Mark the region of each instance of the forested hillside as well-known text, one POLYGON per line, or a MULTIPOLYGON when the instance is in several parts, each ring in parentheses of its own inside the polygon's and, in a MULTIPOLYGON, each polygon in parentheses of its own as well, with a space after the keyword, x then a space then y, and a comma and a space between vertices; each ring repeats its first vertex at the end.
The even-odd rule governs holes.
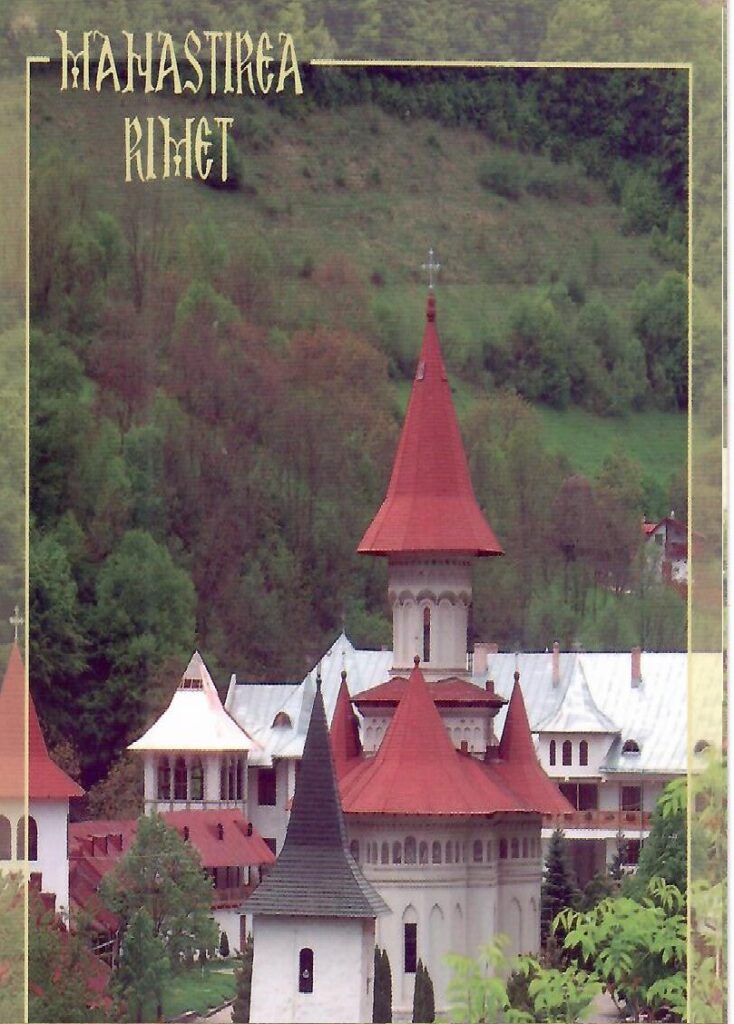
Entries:
POLYGON ((242 678, 297 678, 343 626, 359 646, 390 643, 384 567, 353 552, 383 496, 422 335, 426 286, 420 267, 431 244, 442 266, 437 292, 439 327, 478 497, 507 553, 478 571, 471 637, 529 649, 578 643, 592 649, 683 647, 685 603, 652 579, 642 558, 640 520, 686 509, 687 299, 686 265, 687 85, 680 72, 495 69, 468 72, 395 69, 379 72, 305 68, 302 98, 182 101, 156 95, 156 114, 230 113, 235 119, 230 188, 180 181, 122 184, 120 122, 140 101, 107 93, 60 98, 53 69, 34 75, 32 96, 31 587, 31 681, 49 735, 77 748, 86 785, 96 781, 160 703, 196 645, 222 684, 233 670, 242 678))

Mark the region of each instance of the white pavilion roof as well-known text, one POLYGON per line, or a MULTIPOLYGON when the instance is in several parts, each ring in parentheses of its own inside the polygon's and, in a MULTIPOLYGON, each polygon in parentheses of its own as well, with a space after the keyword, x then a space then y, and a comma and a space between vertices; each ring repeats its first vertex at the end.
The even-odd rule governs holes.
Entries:
POLYGON ((130 745, 128 749, 140 751, 256 751, 257 744, 223 707, 213 681, 198 651, 192 657, 187 667, 168 707, 144 735, 130 745))
POLYGON ((616 735, 619 731, 619 726, 599 710, 590 691, 581 657, 577 654, 572 662, 568 680, 563 693, 559 698, 556 707, 550 715, 538 722, 534 729, 539 732, 558 733, 580 732, 587 733, 598 733, 616 735))

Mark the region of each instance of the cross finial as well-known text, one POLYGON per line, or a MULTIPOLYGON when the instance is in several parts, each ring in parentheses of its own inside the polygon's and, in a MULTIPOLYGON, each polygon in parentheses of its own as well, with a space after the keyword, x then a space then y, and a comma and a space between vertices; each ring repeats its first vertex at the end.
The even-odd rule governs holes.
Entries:
POLYGON ((428 272, 428 279, 429 289, 433 291, 434 283, 434 273, 437 274, 440 269, 441 265, 434 261, 434 250, 430 247, 428 254, 428 262, 422 265, 422 269, 428 272))
POLYGON ((19 628, 24 622, 24 618, 19 613, 19 607, 17 603, 14 607, 14 614, 9 618, 9 622, 14 628, 14 642, 18 643, 18 632, 19 628))

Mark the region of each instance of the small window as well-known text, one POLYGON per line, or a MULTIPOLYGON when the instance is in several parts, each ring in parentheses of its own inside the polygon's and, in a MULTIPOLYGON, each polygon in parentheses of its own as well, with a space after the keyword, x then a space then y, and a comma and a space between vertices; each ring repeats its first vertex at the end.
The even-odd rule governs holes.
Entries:
POLYGON ((478 863, 483 861, 483 844, 481 840, 475 840, 473 843, 473 862, 478 863))
POLYGON ((572 744, 570 740, 563 741, 562 750, 562 764, 569 767, 572 763, 572 744))
POLYGON ((376 842, 370 843, 371 861, 372 863, 377 864, 378 860, 378 846, 376 842))
POLYGON ((428 845, 426 841, 422 841, 419 846, 419 863, 423 865, 428 864, 428 845))
POLYGON ((423 613, 423 662, 427 664, 430 660, 431 624, 431 613, 429 607, 425 607, 423 613))
POLYGON ((404 972, 415 974, 417 965, 417 923, 404 923, 404 972))
POLYGON ((486 855, 487 861, 490 862, 493 860, 494 853, 493 850, 493 844, 491 840, 487 841, 486 855))
POLYGON ((447 864, 453 863, 453 846, 450 841, 446 843, 446 853, 445 860, 447 864))
POLYGON ((0 815, 0 860, 10 860, 12 856, 11 829, 10 821, 4 815, 0 815))
POLYGON ((292 723, 288 714, 284 711, 279 711, 275 716, 271 727, 291 727, 292 723))
POLYGON ((517 837, 513 837, 511 840, 511 857, 516 860, 519 856, 519 841, 517 837))
POLYGON ((416 841, 411 835, 405 839, 405 864, 415 864, 416 860, 416 841))
POLYGON ((402 864, 402 846, 400 842, 394 842, 392 852, 392 860, 393 864, 402 864))
POLYGON ((582 766, 588 766, 588 744, 586 740, 581 740, 579 746, 579 764, 582 766))
POLYGON ((184 757, 177 757, 174 766, 174 800, 187 800, 188 788, 187 767, 184 757))
POLYGON ((635 811, 639 812, 641 809, 641 786, 621 786, 621 802, 623 811, 635 811))
POLYGON ((236 765, 236 800, 243 800, 244 790, 244 764, 242 758, 238 758, 236 765))
POLYGON ((506 838, 501 838, 499 841, 499 855, 500 859, 507 859, 507 855, 508 851, 507 842, 506 838))
MULTIPOLYGON (((35 862, 38 858, 38 838, 37 825, 35 820, 32 816, 27 819, 28 823, 28 854, 27 859, 35 862)), ((22 818, 18 820, 16 839, 16 852, 18 860, 24 860, 26 856, 25 843, 26 819, 22 818)))
POLYGON ((170 789, 171 785, 171 775, 169 758, 166 755, 158 760, 157 775, 157 782, 158 788, 157 795, 159 800, 169 800, 171 795, 170 789))
POLYGON ((442 861, 442 852, 441 843, 438 841, 434 841, 432 844, 432 863, 436 864, 440 864, 442 861))
POLYGON ((359 856, 360 852, 359 847, 359 842, 356 840, 351 840, 349 849, 351 854, 355 861, 359 862, 359 856))
POLYGON ((196 801, 203 801, 203 771, 201 759, 197 757, 192 761, 190 776, 190 799, 196 801))
POLYGON ((522 859, 528 859, 528 841, 527 837, 523 837, 522 842, 522 859))
POLYGON ((276 806, 277 788, 276 772, 274 768, 260 768, 258 772, 258 802, 260 806, 276 806))
POLYGON ((380 860, 382 864, 389 864, 389 845, 387 842, 383 842, 381 846, 381 851, 380 860))
POLYGON ((551 766, 556 766, 556 741, 551 739, 549 746, 549 762, 551 766))
POLYGON ((304 993, 313 993, 313 949, 305 947, 301 949, 299 953, 299 992, 304 993))
POLYGON ((623 744, 622 751, 623 754, 640 754, 640 747, 638 743, 633 739, 629 739, 623 744))

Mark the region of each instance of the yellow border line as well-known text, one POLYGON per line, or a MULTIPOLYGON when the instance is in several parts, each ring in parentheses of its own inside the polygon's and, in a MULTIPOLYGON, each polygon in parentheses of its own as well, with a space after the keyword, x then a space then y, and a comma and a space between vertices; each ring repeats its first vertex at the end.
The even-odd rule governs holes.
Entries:
MULTIPOLYGON (((25 483, 24 494, 25 510, 24 565, 24 671, 25 691, 24 714, 24 812, 26 823, 29 819, 29 592, 30 481, 29 477, 30 455, 30 141, 31 64, 36 63, 51 63, 48 56, 26 56, 25 162, 25 417, 25 459, 24 463, 25 483)), ((24 928, 24 1020, 29 1020, 29 885, 28 843, 30 830, 27 826, 25 831, 24 928)))
POLYGON ((425 61, 409 59, 401 60, 383 60, 378 58, 362 59, 313 58, 306 63, 316 66, 343 67, 381 67, 470 68, 570 68, 595 69, 692 69, 692 62, 578 62, 482 61, 445 60, 425 61))

